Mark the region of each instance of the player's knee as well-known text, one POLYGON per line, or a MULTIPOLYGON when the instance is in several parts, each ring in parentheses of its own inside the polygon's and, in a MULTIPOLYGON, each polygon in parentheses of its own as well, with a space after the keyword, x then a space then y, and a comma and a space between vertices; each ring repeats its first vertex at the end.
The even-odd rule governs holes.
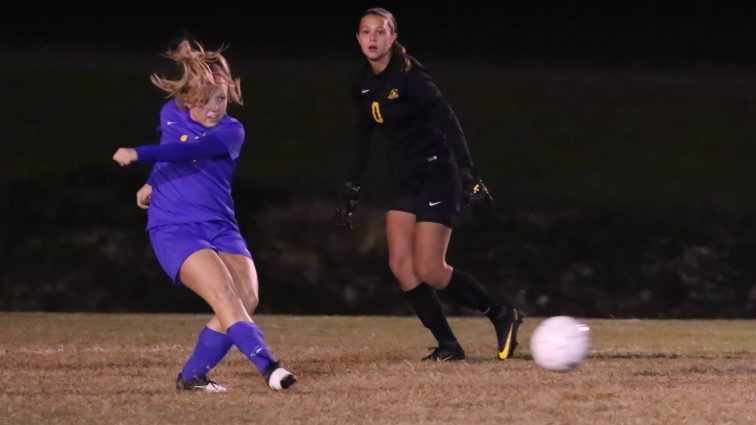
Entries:
POLYGON ((239 296, 231 280, 216 284, 211 296, 212 300, 211 304, 214 304, 221 308, 226 308, 239 302, 239 296))
POLYGON ((258 294, 253 292, 254 291, 249 291, 244 295, 243 299, 243 303, 248 313, 251 314, 255 311, 259 303, 259 299, 258 294))
POLYGON ((443 265, 435 264, 427 262, 420 262, 414 266, 418 277, 418 278, 432 287, 439 289, 444 286, 444 269, 443 265))
POLYGON ((414 274, 413 265, 411 260, 405 257, 389 257, 389 266, 394 276, 400 280, 404 277, 408 277, 414 274))

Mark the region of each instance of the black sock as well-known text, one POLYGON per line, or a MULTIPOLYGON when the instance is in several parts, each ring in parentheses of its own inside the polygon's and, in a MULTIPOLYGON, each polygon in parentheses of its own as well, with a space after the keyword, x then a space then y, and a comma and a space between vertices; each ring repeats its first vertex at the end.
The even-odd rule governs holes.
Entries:
POLYGON ((429 329, 438 342, 440 346, 456 346, 458 343, 447 321, 437 294, 431 287, 424 283, 420 283, 417 287, 404 293, 412 309, 419 318, 424 326, 429 329))
POLYGON ((502 312, 502 308, 507 309, 506 304, 502 305, 497 303, 485 288, 471 276, 455 267, 452 273, 452 277, 447 287, 443 289, 443 293, 458 303, 469 308, 479 311, 485 314, 492 319, 508 312, 502 312))

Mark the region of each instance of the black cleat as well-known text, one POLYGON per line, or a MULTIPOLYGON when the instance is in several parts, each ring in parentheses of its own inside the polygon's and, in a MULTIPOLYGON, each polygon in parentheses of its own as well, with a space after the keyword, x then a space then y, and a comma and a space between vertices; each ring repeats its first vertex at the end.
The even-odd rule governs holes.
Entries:
POLYGON ((176 386, 177 390, 194 391, 202 391, 214 393, 223 393, 228 392, 226 388, 209 379, 206 375, 202 375, 189 380, 184 380, 180 373, 176 380, 176 386))
POLYGON ((513 357, 516 348, 518 344, 517 335, 518 329, 522 321, 522 313, 516 308, 509 309, 505 307, 500 307, 501 311, 498 316, 491 319, 496 331, 497 341, 498 346, 497 355, 498 359, 503 360, 509 359, 513 357))
POLYGON ((297 381, 293 374, 283 368, 276 362, 274 362, 267 367, 263 376, 266 382, 270 388, 277 391, 282 390, 286 390, 296 383, 297 381))
POLYGON ((430 349, 434 350, 428 355, 422 358, 422 361, 442 362, 451 361, 458 361, 466 359, 464 351, 460 345, 456 344, 457 345, 442 345, 430 349))

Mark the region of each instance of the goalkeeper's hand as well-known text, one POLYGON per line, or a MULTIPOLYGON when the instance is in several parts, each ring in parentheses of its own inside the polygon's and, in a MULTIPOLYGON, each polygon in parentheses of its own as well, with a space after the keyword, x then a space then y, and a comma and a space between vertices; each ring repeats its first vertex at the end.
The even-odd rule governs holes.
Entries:
POLYGON ((463 193, 463 206, 468 209, 476 219, 487 218, 491 211, 494 203, 492 195, 481 179, 477 177, 475 171, 468 168, 464 168, 460 170, 460 178, 462 183, 463 193))
POLYGON ((350 181, 347 181, 342 188, 336 210, 336 223, 337 227, 353 230, 352 215, 358 204, 358 196, 360 188, 361 187, 350 181))

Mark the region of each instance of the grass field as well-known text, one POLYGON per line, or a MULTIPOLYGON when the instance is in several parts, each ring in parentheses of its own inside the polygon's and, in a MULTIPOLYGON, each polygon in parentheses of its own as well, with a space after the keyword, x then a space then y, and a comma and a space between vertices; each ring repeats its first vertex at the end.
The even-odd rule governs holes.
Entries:
POLYGON ((206 319, 205 315, 71 314, 0 313, 0 424, 223 424, 256 423, 356 424, 367 423, 399 424, 454 423, 481 424, 741 424, 756 423, 756 321, 585 320, 591 327, 592 348, 589 359, 575 371, 560 374, 542 370, 529 358, 529 334, 542 319, 528 318, 521 329, 521 345, 514 360, 503 362, 494 360, 494 338, 491 326, 482 318, 451 318, 451 322, 469 357, 464 363, 428 364, 417 361, 433 342, 416 319, 409 317, 257 316, 272 349, 299 378, 299 383, 285 394, 270 391, 244 357, 234 349, 211 376, 230 390, 227 394, 176 393, 172 382, 206 319))

